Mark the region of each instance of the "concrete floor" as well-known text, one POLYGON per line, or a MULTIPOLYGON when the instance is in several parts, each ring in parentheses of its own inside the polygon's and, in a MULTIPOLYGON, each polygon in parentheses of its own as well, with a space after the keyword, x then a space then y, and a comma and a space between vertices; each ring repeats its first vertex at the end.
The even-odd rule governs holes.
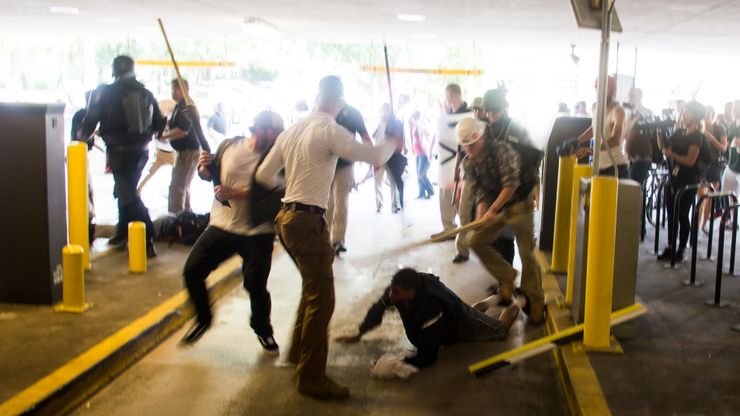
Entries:
MULTIPOLYGON (((195 347, 183 348, 176 344, 185 331, 180 331, 76 411, 78 415, 111 415, 296 414, 466 414, 567 414, 558 383, 552 357, 548 354, 529 360, 526 364, 497 371, 480 379, 474 379, 467 374, 467 365, 542 335, 544 327, 527 327, 523 321, 517 321, 507 341, 456 345, 444 349, 436 365, 415 375, 409 381, 381 381, 370 378, 369 363, 387 351, 403 351, 410 348, 397 314, 389 312, 382 327, 370 333, 357 345, 330 344, 328 373, 353 391, 350 401, 325 403, 302 397, 294 391, 294 368, 280 366, 280 360, 265 357, 248 324, 249 303, 244 291, 238 288, 216 306, 216 324, 195 347)), ((405 214, 375 213, 372 185, 368 182, 352 195, 349 233, 347 241, 348 253, 334 263, 337 303, 331 326, 331 338, 354 331, 370 304, 376 300, 396 269, 401 266, 410 266, 437 274, 466 301, 472 302, 482 297, 494 282, 474 259, 462 266, 451 265, 454 249, 452 242, 427 246, 399 257, 367 259, 397 245, 427 237, 440 229, 437 200, 408 200, 405 214)), ((277 341, 286 350, 300 291, 300 276, 288 256, 281 252, 274 259, 269 286, 273 299, 272 319, 277 341)))

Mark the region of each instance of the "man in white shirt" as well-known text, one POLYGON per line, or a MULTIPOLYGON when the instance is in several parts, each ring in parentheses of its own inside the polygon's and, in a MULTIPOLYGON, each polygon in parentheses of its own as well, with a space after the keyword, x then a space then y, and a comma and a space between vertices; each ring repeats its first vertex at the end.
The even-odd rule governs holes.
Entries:
POLYGON ((358 143, 350 132, 335 122, 335 118, 342 107, 343 86, 339 77, 327 76, 320 81, 317 102, 317 110, 309 114, 280 135, 264 162, 257 170, 256 180, 268 189, 277 185, 275 177, 281 169, 285 170, 285 195, 282 209, 276 218, 275 227, 278 236, 300 271, 303 280, 301 297, 290 350, 287 360, 297 365, 297 388, 299 393, 319 399, 341 399, 349 396, 349 389, 335 383, 325 375, 328 347, 327 330, 334 308, 334 290, 332 265, 335 253, 331 245, 324 216, 338 157, 356 161, 364 161, 377 166, 384 165, 396 148, 392 142, 377 147, 358 143))
MULTIPOLYGON (((391 207, 392 212, 398 212, 400 208, 398 201, 398 195, 394 181, 389 171, 386 176, 387 165, 381 166, 373 166, 376 202, 376 211, 379 213, 383 205, 383 185, 384 177, 387 177, 390 185, 391 207)), ((389 120, 392 116, 390 105, 386 103, 381 106, 381 119, 373 135, 374 143, 376 147, 386 142, 385 131, 389 120)))
POLYGON ((250 322, 265 352, 270 355, 277 355, 279 351, 273 336, 273 329, 270 323, 271 297, 266 287, 270 271, 274 237, 274 227, 270 221, 253 225, 250 200, 254 185, 254 176, 257 166, 283 129, 283 119, 276 113, 266 111, 257 115, 251 128, 252 135, 249 139, 241 137, 224 140, 220 145, 215 157, 206 152, 201 152, 198 169, 199 176, 205 180, 213 180, 208 166, 215 162, 222 183, 214 188, 215 196, 212 206, 209 225, 194 245, 186 262, 183 273, 187 289, 195 306, 197 317, 195 324, 186 334, 182 342, 188 344, 196 342, 210 327, 212 320, 205 280, 219 264, 237 253, 243 258, 244 287, 249 293, 252 313, 250 322), (229 201, 227 206, 221 201, 229 201))

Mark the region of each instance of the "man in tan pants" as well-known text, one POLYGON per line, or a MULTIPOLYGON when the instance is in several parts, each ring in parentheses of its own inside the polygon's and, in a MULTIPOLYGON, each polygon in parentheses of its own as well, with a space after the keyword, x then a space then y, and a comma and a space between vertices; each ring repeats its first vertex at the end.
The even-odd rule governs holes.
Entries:
MULTIPOLYGON (((493 245, 506 225, 514 232, 522 263, 522 290, 528 301, 524 312, 528 312, 530 322, 534 324, 542 323, 544 319, 544 297, 539 266, 534 255, 535 246, 534 233, 534 202, 530 193, 518 192, 522 185, 520 177, 521 159, 519 155, 507 141, 490 139, 486 133, 486 123, 472 119, 463 119, 457 127, 459 141, 468 156, 465 161, 465 170, 472 187, 476 202, 476 218, 483 220, 484 225, 469 233, 469 245, 478 256, 489 273, 498 280, 501 298, 505 301, 511 301, 517 272, 493 245)), ((501 119, 507 123, 509 119, 501 119)))
POLYGON ((281 169, 285 168, 285 195, 282 208, 275 221, 276 233, 301 273, 302 281, 302 293, 294 328, 292 342, 287 360, 297 365, 297 389, 301 394, 320 399, 341 399, 349 396, 349 389, 337 384, 325 374, 328 351, 328 327, 334 308, 333 261, 335 254, 330 242, 327 225, 323 217, 328 202, 330 189, 339 155, 348 160, 361 160, 379 166, 385 164, 393 152, 396 144, 390 142, 378 147, 358 143, 350 132, 336 123, 335 118, 342 107, 343 87, 340 78, 329 76, 320 80, 317 109, 282 133, 256 174, 257 181, 270 190, 277 185, 275 177, 281 169))

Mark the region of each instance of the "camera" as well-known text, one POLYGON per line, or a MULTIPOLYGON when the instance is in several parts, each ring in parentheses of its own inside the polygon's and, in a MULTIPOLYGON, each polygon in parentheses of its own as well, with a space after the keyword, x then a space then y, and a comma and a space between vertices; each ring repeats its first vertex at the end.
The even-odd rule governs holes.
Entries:
POLYGON ((640 134, 648 134, 657 133, 661 135, 665 138, 669 138, 671 135, 676 124, 675 113, 673 109, 664 109, 660 117, 653 117, 649 119, 642 119, 637 123, 637 127, 640 134))

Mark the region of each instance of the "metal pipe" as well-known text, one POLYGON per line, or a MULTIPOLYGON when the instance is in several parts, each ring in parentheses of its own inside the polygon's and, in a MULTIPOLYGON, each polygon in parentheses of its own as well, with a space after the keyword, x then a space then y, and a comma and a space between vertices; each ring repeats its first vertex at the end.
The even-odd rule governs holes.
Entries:
POLYGON ((603 138, 606 104, 607 93, 606 89, 607 85, 608 67, 609 49, 611 26, 611 6, 615 0, 607 0, 601 2, 602 9, 601 40, 599 73, 597 89, 597 100, 596 121, 594 135, 593 160, 594 174, 598 176, 599 168, 599 163, 601 146, 603 138))

